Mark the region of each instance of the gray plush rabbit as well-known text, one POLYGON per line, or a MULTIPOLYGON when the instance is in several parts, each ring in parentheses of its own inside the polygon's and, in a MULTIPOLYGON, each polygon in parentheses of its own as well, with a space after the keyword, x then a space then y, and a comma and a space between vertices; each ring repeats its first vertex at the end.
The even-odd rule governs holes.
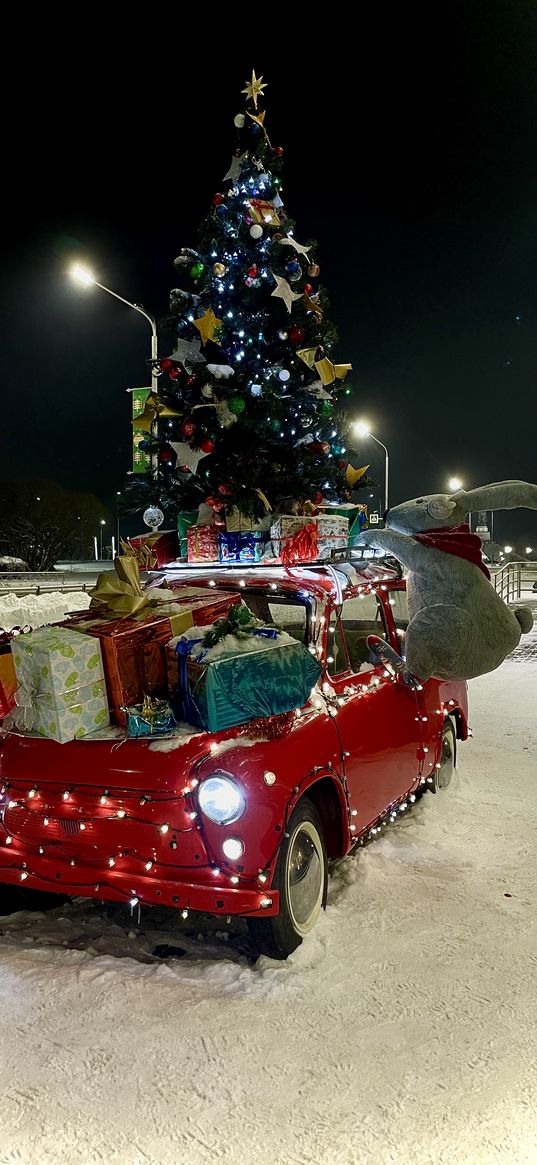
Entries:
POLYGON ((537 508, 537 485, 518 481, 503 481, 469 491, 425 496, 401 504, 387 511, 385 529, 378 532, 365 530, 355 542, 394 556, 408 569, 407 585, 410 620, 405 641, 406 669, 422 682, 432 676, 445 680, 469 679, 496 669, 518 644, 521 634, 531 630, 533 619, 528 607, 511 610, 498 595, 491 584, 489 573, 482 560, 480 539, 464 523, 469 512, 486 509, 537 508))

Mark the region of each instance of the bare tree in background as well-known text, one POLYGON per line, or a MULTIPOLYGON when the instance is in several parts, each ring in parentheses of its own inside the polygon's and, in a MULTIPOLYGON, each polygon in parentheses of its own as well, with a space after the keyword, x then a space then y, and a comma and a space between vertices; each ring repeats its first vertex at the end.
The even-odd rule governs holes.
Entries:
POLYGON ((32 571, 50 570, 61 557, 82 559, 91 557, 93 552, 93 536, 98 534, 103 517, 111 529, 110 514, 94 494, 64 490, 59 484, 47 480, 37 479, 28 481, 0 483, 0 553, 22 559, 32 571))

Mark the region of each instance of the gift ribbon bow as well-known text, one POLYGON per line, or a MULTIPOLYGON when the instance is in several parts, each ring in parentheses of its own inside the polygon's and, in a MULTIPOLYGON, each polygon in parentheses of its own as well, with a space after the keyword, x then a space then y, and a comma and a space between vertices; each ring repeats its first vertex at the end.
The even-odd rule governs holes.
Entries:
POLYGON ((133 418, 132 423, 135 428, 144 432, 150 433, 153 425, 159 417, 179 417, 181 413, 169 406, 155 393, 150 393, 146 400, 143 412, 133 418))
POLYGON ((316 523, 312 522, 305 525, 293 535, 281 540, 284 544, 281 551, 281 563, 287 566, 300 562, 314 561, 318 554, 318 531, 316 523))
POLYGON ((139 569, 149 569, 157 565, 157 558, 152 548, 161 536, 158 531, 147 536, 141 546, 135 547, 128 541, 120 539, 121 548, 125 557, 132 558, 137 562, 139 569))
POLYGON ((333 383, 336 378, 343 380, 348 372, 352 369, 352 364, 334 364, 325 354, 323 348, 310 348, 298 349, 297 353, 301 360, 311 369, 315 368, 324 386, 333 383))

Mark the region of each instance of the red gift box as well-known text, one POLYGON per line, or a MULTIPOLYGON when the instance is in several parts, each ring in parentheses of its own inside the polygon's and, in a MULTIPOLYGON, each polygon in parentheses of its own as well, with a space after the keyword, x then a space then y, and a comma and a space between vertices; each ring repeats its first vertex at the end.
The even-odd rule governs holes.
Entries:
MULTIPOLYGON (((162 531, 155 540, 154 534, 147 534, 134 537, 128 540, 133 550, 139 552, 146 548, 150 553, 147 567, 150 569, 161 568, 178 559, 179 555, 179 543, 177 530, 162 531)), ((145 563, 141 562, 141 569, 146 568, 145 563)), ((146 557, 142 553, 141 558, 146 557)))
MULTIPOLYGON (((194 625, 205 626, 212 624, 215 620, 226 617, 231 605, 242 601, 239 592, 228 592, 199 587, 186 587, 180 583, 174 584, 173 580, 166 579, 165 588, 174 592, 173 603, 179 611, 183 608, 191 611, 194 625)), ((153 594, 153 588, 149 588, 153 594)))
POLYGON ((188 551, 187 556, 189 562, 215 562, 219 561, 219 536, 217 527, 206 525, 205 526, 198 525, 189 527, 187 533, 187 539, 188 551))

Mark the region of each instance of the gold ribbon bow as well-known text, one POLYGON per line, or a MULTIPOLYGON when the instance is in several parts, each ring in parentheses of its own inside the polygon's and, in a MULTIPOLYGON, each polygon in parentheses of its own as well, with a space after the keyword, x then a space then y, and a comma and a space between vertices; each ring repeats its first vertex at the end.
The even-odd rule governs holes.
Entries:
POLYGON ((114 559, 115 575, 110 571, 101 573, 92 594, 90 609, 106 616, 124 618, 152 612, 158 617, 165 617, 169 620, 172 636, 180 635, 194 624, 191 610, 182 608, 165 597, 160 598, 158 588, 143 592, 140 584, 139 565, 132 555, 114 559))
POLYGON ((328 385, 333 383, 336 378, 344 380, 346 375, 352 368, 352 364, 335 364, 324 354, 324 349, 317 347, 298 349, 297 353, 300 359, 311 369, 315 368, 321 380, 323 385, 328 385))
POLYGON ((91 593, 90 609, 108 610, 119 617, 133 616, 149 604, 148 597, 142 593, 138 563, 134 557, 128 556, 114 559, 115 573, 108 571, 101 573, 98 577, 97 583, 91 593))
POLYGON ((120 539, 121 548, 124 556, 133 559, 137 562, 139 569, 150 569, 157 565, 157 558, 152 548, 161 535, 158 531, 146 536, 141 546, 135 548, 131 542, 120 539))
POLYGON ((165 404, 156 393, 150 393, 147 398, 143 412, 133 418, 132 423, 135 428, 144 432, 150 433, 153 423, 160 417, 177 417, 181 415, 179 411, 165 404))

